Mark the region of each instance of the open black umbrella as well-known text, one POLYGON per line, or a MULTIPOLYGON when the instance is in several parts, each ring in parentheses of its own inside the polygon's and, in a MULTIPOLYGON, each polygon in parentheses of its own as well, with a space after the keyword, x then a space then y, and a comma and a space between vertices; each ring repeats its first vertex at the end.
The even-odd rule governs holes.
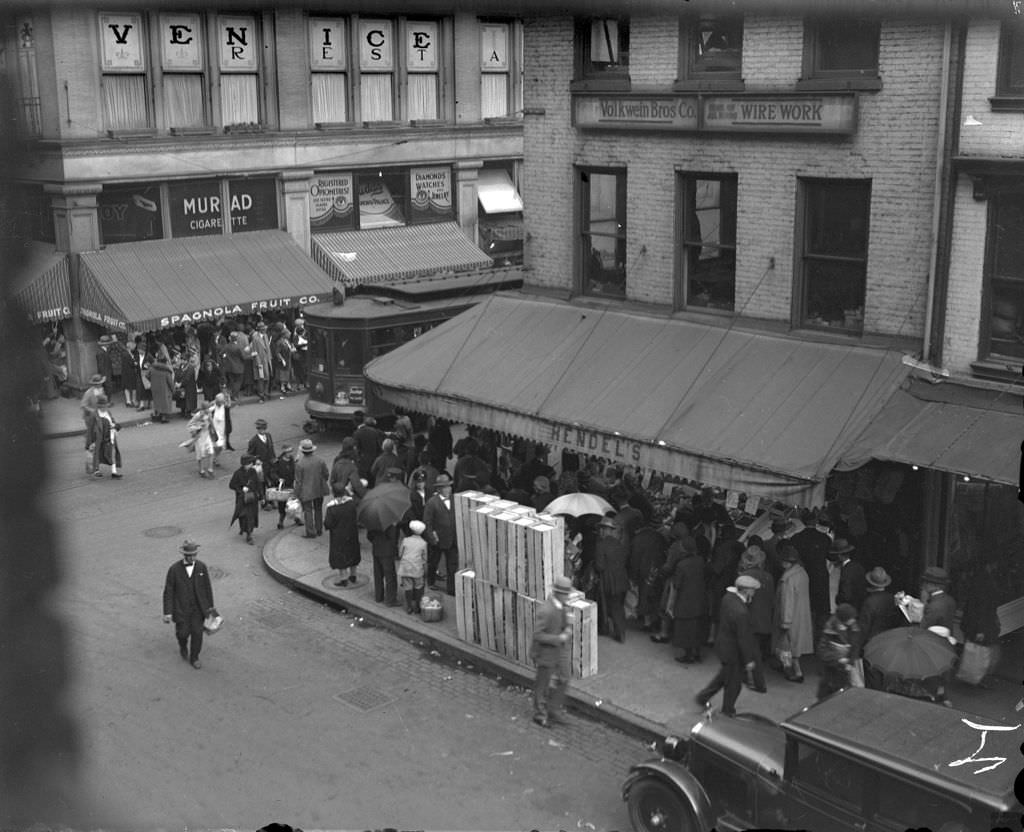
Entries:
POLYGON ((882 632, 875 636, 864 646, 864 657, 871 666, 883 673, 906 680, 921 680, 938 677, 950 670, 956 659, 955 651, 946 639, 921 627, 903 626, 882 632))
POLYGON ((400 522, 411 506, 411 492, 403 483, 392 481, 388 481, 376 486, 365 493, 357 508, 357 521, 368 531, 382 531, 400 522))

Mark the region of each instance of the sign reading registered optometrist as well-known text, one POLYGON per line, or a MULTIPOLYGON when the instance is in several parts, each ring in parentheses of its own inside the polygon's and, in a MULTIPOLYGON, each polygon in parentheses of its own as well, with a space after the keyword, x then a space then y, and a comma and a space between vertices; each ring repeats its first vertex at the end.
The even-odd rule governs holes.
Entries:
POLYGON ((573 95, 574 124, 580 129, 605 129, 641 131, 795 133, 846 134, 854 132, 857 125, 857 93, 815 94, 792 93, 764 94, 758 93, 673 95, 648 94, 632 92, 602 94, 582 93, 573 95))

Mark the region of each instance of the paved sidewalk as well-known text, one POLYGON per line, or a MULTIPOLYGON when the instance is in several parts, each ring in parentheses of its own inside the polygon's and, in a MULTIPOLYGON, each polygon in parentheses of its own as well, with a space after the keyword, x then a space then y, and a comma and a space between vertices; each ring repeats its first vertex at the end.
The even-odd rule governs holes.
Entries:
MULTIPOLYGON (((624 643, 599 636, 598 674, 572 682, 570 689, 570 709, 649 740, 666 733, 687 732, 699 714, 692 698, 719 666, 709 650, 701 665, 682 665, 674 660, 675 652, 669 645, 653 644, 646 633, 631 629, 624 643)), ((390 608, 373 601, 371 556, 364 538, 358 585, 341 589, 332 585, 338 574, 328 567, 328 533, 314 540, 302 538, 302 527, 293 526, 275 534, 265 543, 262 554, 266 568, 281 582, 314 599, 348 611, 408 639, 427 642, 440 652, 459 659, 471 667, 490 670, 515 684, 532 686, 532 671, 497 654, 457 638, 453 598, 432 590, 430 594, 442 599, 445 614, 440 622, 430 624, 398 607, 390 608)), ((744 689, 737 704, 741 711, 753 711, 777 721, 814 702, 817 680, 817 665, 812 661, 805 663, 806 681, 802 684, 789 683, 780 674, 768 671, 768 694, 758 694, 744 689)), ((950 695, 956 707, 978 714, 1014 718, 1014 706, 1022 694, 1020 683, 1001 678, 988 690, 955 683, 950 695)))

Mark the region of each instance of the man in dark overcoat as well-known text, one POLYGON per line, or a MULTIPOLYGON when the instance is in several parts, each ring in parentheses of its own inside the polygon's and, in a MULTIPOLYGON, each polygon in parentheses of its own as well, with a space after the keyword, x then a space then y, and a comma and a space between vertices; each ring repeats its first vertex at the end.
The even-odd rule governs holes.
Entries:
POLYGON ((743 685, 744 673, 752 673, 757 665, 758 648, 750 624, 747 606, 760 585, 756 579, 746 575, 739 575, 733 585, 728 587, 720 603, 718 625, 714 648, 721 663, 720 669, 705 687, 695 695, 695 701, 702 710, 710 709, 710 699, 720 690, 724 689, 721 713, 727 716, 735 716, 735 704, 743 685))
POLYGON ((182 559, 172 564, 167 573, 163 595, 163 619, 167 624, 173 621, 181 658, 198 670, 201 666, 199 656, 202 648, 204 631, 203 626, 205 616, 217 614, 214 604, 212 587, 207 566, 197 559, 199 544, 186 539, 180 547, 182 559))
POLYGON ((808 577, 808 585, 811 611, 815 632, 819 632, 831 611, 828 565, 828 553, 832 542, 828 532, 827 519, 818 517, 813 511, 808 510, 801 516, 805 527, 788 540, 797 550, 808 577))
POLYGON ((638 617, 646 631, 660 631, 661 617, 659 607, 665 577, 660 575, 660 570, 665 562, 668 543, 665 536, 653 522, 648 522, 639 528, 631 541, 628 568, 631 579, 637 583, 639 590, 638 617))
POLYGON ((360 477, 367 480, 370 487, 374 486, 371 476, 371 470, 374 462, 381 452, 384 436, 383 432, 376 427, 376 421, 372 416, 367 416, 353 434, 356 448, 356 458, 360 477))
POLYGON ((434 493, 425 503, 423 521, 426 526, 425 538, 430 546, 428 553, 427 584, 431 586, 437 579, 438 566, 443 556, 445 563, 445 590, 448 595, 455 595, 455 574, 458 569, 458 542, 456 536, 454 508, 452 501, 452 479, 445 473, 440 473, 434 483, 434 493))
POLYGON ((921 577, 921 591, 924 608, 922 614, 921 625, 924 629, 933 626, 944 626, 953 632, 957 605, 956 601, 948 592, 950 584, 950 579, 945 569, 935 566, 928 566, 921 577))
POLYGON ((629 588, 629 579, 627 570, 628 548, 623 539, 624 530, 613 518, 605 517, 599 523, 599 535, 594 554, 594 567, 600 582, 600 617, 607 622, 606 626, 615 640, 621 643, 625 640, 626 624, 624 603, 626 594, 629 588))
POLYGON ((865 570, 862 564, 852 556, 856 548, 844 538, 837 538, 830 547, 829 560, 840 566, 839 581, 835 601, 836 605, 845 603, 849 604, 859 611, 860 607, 863 603, 867 588, 865 577, 865 570))
POLYGON ((676 590, 672 611, 673 621, 673 645, 683 651, 675 659, 681 663, 687 664, 701 661, 700 648, 704 636, 706 612, 706 584, 704 559, 699 556, 694 538, 687 535, 677 539, 671 546, 679 549, 679 556, 672 579, 676 590))
POLYGON ((235 493, 235 506, 230 525, 237 520, 239 524, 239 534, 245 534, 246 543, 253 545, 252 531, 259 525, 259 505, 260 484, 255 467, 256 457, 248 454, 243 454, 240 459, 240 467, 233 473, 228 485, 235 493))
POLYGON ((257 472, 260 483, 260 500, 265 510, 273 508, 266 500, 267 480, 271 472, 271 468, 277 457, 272 436, 268 430, 268 424, 265 419, 260 418, 255 421, 256 433, 249 440, 246 453, 256 457, 260 464, 257 472))
MULTIPOLYGON (((901 624, 902 619, 895 604, 894 595, 887 588, 891 582, 891 578, 883 567, 876 567, 866 574, 867 590, 864 601, 860 608, 858 616, 858 625, 860 633, 859 645, 861 649, 876 635, 901 624)), ((870 666, 869 662, 864 659, 864 674, 865 686, 880 690, 884 688, 882 674, 870 666)))

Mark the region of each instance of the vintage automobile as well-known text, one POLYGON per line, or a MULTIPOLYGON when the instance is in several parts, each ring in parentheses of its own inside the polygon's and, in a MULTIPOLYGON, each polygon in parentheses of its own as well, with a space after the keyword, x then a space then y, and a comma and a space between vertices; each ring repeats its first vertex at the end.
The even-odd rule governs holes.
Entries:
POLYGON ((851 688, 835 694, 778 723, 756 715, 742 714, 732 717, 705 714, 685 738, 666 737, 661 743, 662 758, 633 766, 622 790, 635 832, 702 832, 752 829, 856 830, 860 832, 896 832, 923 827, 937 832, 985 832, 1002 827, 1020 830, 1024 809, 1014 794, 1014 780, 1021 768, 1024 726, 869 689, 851 688))

